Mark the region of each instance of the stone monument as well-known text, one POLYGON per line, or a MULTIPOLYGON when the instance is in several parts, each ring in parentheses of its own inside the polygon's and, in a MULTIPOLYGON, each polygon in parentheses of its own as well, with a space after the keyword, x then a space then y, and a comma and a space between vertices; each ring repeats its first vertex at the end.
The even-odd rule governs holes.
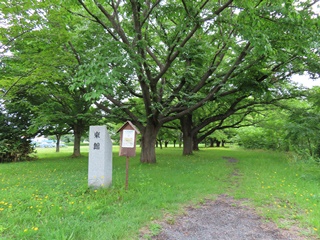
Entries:
POLYGON ((89 152, 88 175, 88 183, 89 187, 94 188, 99 188, 103 187, 104 188, 109 187, 112 183, 112 144, 111 139, 107 130, 106 126, 90 126, 89 137, 89 152))

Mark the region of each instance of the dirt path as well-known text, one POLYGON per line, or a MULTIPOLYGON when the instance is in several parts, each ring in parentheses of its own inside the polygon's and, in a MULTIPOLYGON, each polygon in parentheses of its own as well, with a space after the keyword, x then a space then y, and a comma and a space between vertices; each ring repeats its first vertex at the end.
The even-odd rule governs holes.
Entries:
POLYGON ((225 195, 220 195, 216 201, 209 201, 197 208, 189 207, 184 215, 176 218, 173 225, 167 221, 160 223, 162 230, 157 236, 154 236, 150 239, 159 240, 243 240, 291 240, 311 239, 310 237, 306 238, 299 236, 299 232, 295 230, 289 230, 279 229, 274 223, 268 222, 256 214, 253 209, 242 205, 240 201, 237 201, 232 198, 225 195))
MULTIPOLYGON (((161 227, 161 231, 157 235, 153 235, 150 239, 157 240, 242 240, 288 240, 317 239, 319 238, 305 237, 301 235, 302 229, 294 228, 288 229, 280 229, 273 223, 264 219, 257 214, 254 209, 243 204, 244 201, 236 200, 229 196, 225 195, 220 195, 215 201, 209 200, 197 207, 188 207, 183 215, 168 219, 161 222, 157 222, 161 227)), ((234 167, 239 160, 231 157, 223 157, 226 162, 230 164, 230 167, 234 167)), ((236 168, 230 177, 239 175, 236 168)), ((145 239, 142 234, 142 239, 145 239)))

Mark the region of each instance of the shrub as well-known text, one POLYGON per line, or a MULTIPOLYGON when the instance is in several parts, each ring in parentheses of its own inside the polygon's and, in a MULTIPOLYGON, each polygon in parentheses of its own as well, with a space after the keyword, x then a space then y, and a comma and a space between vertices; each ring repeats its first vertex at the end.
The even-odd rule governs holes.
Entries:
POLYGON ((31 144, 31 142, 27 139, 22 139, 14 141, 5 139, 1 140, 0 141, 0 163, 9 162, 14 162, 21 161, 30 160, 33 158, 29 155, 34 152, 34 148, 31 144))

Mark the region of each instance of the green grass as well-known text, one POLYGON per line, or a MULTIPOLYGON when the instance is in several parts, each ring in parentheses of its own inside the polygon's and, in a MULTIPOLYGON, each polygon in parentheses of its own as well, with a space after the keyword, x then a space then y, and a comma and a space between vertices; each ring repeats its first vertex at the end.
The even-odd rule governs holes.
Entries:
POLYGON ((238 198, 248 198, 252 199, 255 205, 261 212, 265 216, 276 222, 278 226, 286 228, 293 224, 297 224, 301 227, 306 229, 304 234, 310 234, 319 232, 320 228, 320 166, 312 163, 292 163, 284 154, 273 152, 256 151, 255 154, 249 151, 237 154, 240 160, 236 167, 241 174, 240 181, 241 187, 233 190, 233 194, 238 198))
POLYGON ((130 159, 129 182, 129 191, 124 191, 125 177, 125 157, 118 157, 118 147, 113 148, 113 185, 110 189, 92 190, 87 189, 88 149, 85 145, 82 149, 84 156, 76 159, 70 158, 72 147, 62 148, 60 153, 55 153, 53 149, 38 149, 38 161, 4 164, 0 164, 0 239, 138 239, 139 229, 149 225, 150 233, 159 232, 159 226, 153 220, 161 219, 164 215, 180 213, 183 205, 200 203, 207 198, 214 198, 219 194, 228 194, 237 198, 249 198, 251 204, 263 215, 277 222, 280 227, 287 227, 294 223, 305 227, 307 235, 317 233, 320 227, 319 218, 320 195, 319 190, 320 175, 319 168, 309 165, 290 164, 282 153, 258 151, 247 151, 236 149, 203 149, 192 156, 182 157, 180 148, 157 149, 157 165, 140 165, 138 156, 130 159), (238 163, 229 163, 222 157, 238 158, 238 163))

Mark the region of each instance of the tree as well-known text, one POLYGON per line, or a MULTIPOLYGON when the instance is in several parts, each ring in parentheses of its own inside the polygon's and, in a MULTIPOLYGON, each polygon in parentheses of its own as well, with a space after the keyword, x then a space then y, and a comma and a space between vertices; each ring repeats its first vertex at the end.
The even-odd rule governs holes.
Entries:
POLYGON ((69 87, 68 79, 64 79, 66 80, 53 82, 49 81, 39 81, 37 86, 42 90, 38 90, 39 98, 46 96, 46 100, 39 104, 34 104, 35 111, 37 112, 37 117, 33 118, 31 132, 40 132, 45 135, 55 135, 57 139, 56 148, 58 152, 59 147, 60 137, 65 134, 69 133, 71 131, 74 135, 74 145, 73 156, 77 157, 81 155, 80 147, 81 139, 84 133, 88 131, 90 125, 95 124, 101 119, 101 115, 96 108, 93 108, 91 103, 85 100, 84 93, 80 90, 70 90, 69 87))
POLYGON ((141 162, 156 162, 154 147, 159 130, 163 124, 176 119, 184 119, 194 111, 207 103, 236 95, 249 97, 258 92, 262 94, 281 89, 285 93, 285 83, 291 74, 309 70, 308 63, 314 62, 318 57, 315 47, 318 19, 311 12, 311 4, 302 2, 298 3, 279 1, 219 1, 215 2, 203 1, 147 1, 143 3, 139 1, 103 3, 96 1, 92 4, 77 0, 82 9, 74 10, 74 14, 80 15, 101 26, 105 31, 103 43, 97 40, 103 46, 93 49, 100 54, 95 59, 95 65, 99 64, 105 70, 97 69, 93 66, 86 66, 82 71, 85 75, 79 74, 79 79, 85 79, 85 84, 91 84, 96 91, 87 97, 96 98, 101 94, 106 101, 98 103, 100 108, 111 114, 117 109, 122 109, 121 118, 130 119, 142 132, 142 147, 141 162), (127 99, 142 98, 144 105, 143 119, 131 111, 127 99))
MULTIPOLYGON (((26 4, 17 8, 9 2, 3 13, 6 17, 9 26, 4 26, 1 30, 6 38, 1 40, 7 42, 2 47, 10 50, 10 55, 3 55, 1 60, 3 72, 2 81, 6 94, 22 87, 26 88, 24 99, 32 105, 32 109, 35 114, 32 119, 32 124, 29 132, 34 135, 38 133, 49 134, 55 134, 57 138, 57 151, 59 146, 59 140, 62 135, 72 130, 74 137, 74 147, 73 156, 77 157, 81 155, 80 150, 80 141, 81 137, 88 129, 89 125, 97 121, 98 115, 96 109, 92 108, 92 103, 86 100, 84 96, 89 89, 82 88, 70 89, 70 83, 81 61, 79 54, 72 43, 77 38, 72 36, 70 29, 76 25, 70 18, 66 19, 55 11, 50 12, 51 5, 39 3, 39 5, 26 4), (17 17, 25 17, 24 21, 17 21, 17 17)), ((61 10, 59 6, 56 7, 61 10)))
POLYGON ((226 143, 228 138, 231 138, 222 130, 218 130, 216 131, 212 134, 209 137, 210 143, 210 147, 214 147, 214 142, 216 145, 216 147, 225 147, 225 143, 226 143))
POLYGON ((0 123, 1 127, 0 136, 0 162, 11 162, 27 160, 32 158, 28 155, 34 152, 30 139, 34 136, 28 133, 28 128, 31 122, 31 118, 33 114, 29 103, 25 101, 24 94, 25 89, 22 88, 17 91, 17 94, 11 96, 10 101, 5 101, 1 98, 0 107, 0 123))
POLYGON ((160 129, 159 133, 157 137, 157 147, 159 142, 159 144, 161 149, 162 149, 162 143, 164 143, 165 147, 168 147, 168 145, 170 142, 174 143, 174 145, 177 140, 177 136, 181 135, 180 134, 178 127, 172 122, 170 125, 168 124, 160 129))
POLYGON ((291 148, 297 152, 302 153, 308 153, 309 156, 320 159, 320 139, 319 141, 320 123, 319 105, 320 87, 315 87, 311 90, 307 99, 303 99, 298 103, 296 103, 288 115, 287 122, 284 128, 287 134, 286 137, 291 144, 291 148))
POLYGON ((255 120, 249 122, 247 116, 255 113, 256 112, 263 112, 269 110, 268 105, 276 104, 280 101, 301 96, 301 90, 296 90, 294 86, 287 86, 286 88, 288 92, 284 92, 281 88, 275 89, 270 89, 263 91, 259 89, 254 89, 254 91, 249 87, 239 93, 235 94, 231 96, 218 99, 214 102, 210 102, 195 111, 191 114, 187 115, 188 121, 186 122, 181 121, 181 123, 184 135, 184 141, 188 144, 184 144, 184 148, 183 152, 185 155, 192 154, 192 150, 198 150, 198 144, 216 131, 231 128, 237 128, 247 126, 251 126, 255 124, 255 120))
MULTIPOLYGON (((119 120, 131 120, 139 129, 142 135, 142 145, 141 162, 156 162, 155 149, 156 137, 161 127, 171 121, 184 118, 208 103, 231 98, 249 98, 255 94, 275 96, 269 92, 288 92, 286 83, 292 74, 307 71, 316 72, 318 59, 317 43, 319 36, 318 25, 319 19, 311 10, 312 4, 308 2, 297 2, 280 0, 268 1, 238 1, 234 0, 214 1, 203 0, 163 1, 143 1, 139 0, 121 1, 86 1, 78 0, 76 5, 72 0, 63 2, 64 8, 51 6, 47 14, 57 16, 66 10, 72 15, 62 15, 78 17, 78 23, 74 29, 85 36, 77 39, 84 46, 85 60, 77 70, 77 77, 75 81, 75 88, 90 87, 94 91, 87 91, 86 98, 96 101, 98 107, 104 110, 110 116, 117 116, 119 120), (131 100, 138 98, 142 103, 142 111, 132 110, 131 100)), ((34 9, 49 7, 42 1, 34 9)), ((59 29, 51 24, 49 29, 59 29)), ((61 20, 59 27, 65 23, 61 20)))
POLYGON ((276 106, 266 111, 250 116, 252 118, 259 120, 255 125, 238 130, 238 143, 247 148, 254 148, 278 150, 293 151, 308 158, 311 157, 318 157, 319 140, 318 135, 320 129, 319 122, 320 118, 319 113, 315 99, 316 96, 319 97, 316 88, 309 91, 308 97, 302 97, 298 99, 287 100, 283 101, 276 106))

